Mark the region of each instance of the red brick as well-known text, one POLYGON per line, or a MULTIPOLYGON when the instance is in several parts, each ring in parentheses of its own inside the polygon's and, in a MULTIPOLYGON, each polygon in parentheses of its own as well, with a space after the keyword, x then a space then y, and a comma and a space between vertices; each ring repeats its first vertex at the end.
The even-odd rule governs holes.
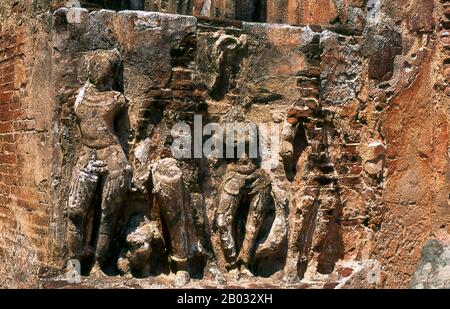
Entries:
POLYGON ((0 122, 0 133, 8 133, 13 132, 14 129, 12 123, 9 121, 5 122, 0 122))
POLYGON ((11 72, 7 74, 1 74, 0 77, 0 84, 3 85, 9 83, 13 83, 14 81, 14 73, 12 72, 11 74, 11 72))
POLYGON ((13 111, 18 110, 20 107, 19 101, 16 99, 14 99, 8 102, 4 102, 3 104, 0 104, 0 112, 13 111))
POLYGON ((0 142, 9 142, 11 143, 15 141, 15 138, 13 133, 9 133, 5 134, 0 134, 0 142))
POLYGON ((0 93, 5 93, 11 91, 15 90, 14 89, 14 83, 12 82, 8 82, 10 83, 2 84, 0 86, 0 93))
POLYGON ((22 114, 23 113, 19 110, 7 110, 3 111, 1 108, 1 104, 0 107, 0 121, 14 120, 19 118, 22 114))
POLYGON ((4 102, 8 102, 12 100, 14 95, 14 92, 12 91, 8 91, 6 92, 0 92, 0 104, 4 102))
POLYGON ((8 74, 14 73, 14 63, 6 62, 8 63, 3 64, 3 66, 0 62, 0 75, 2 76, 8 74))
POLYGON ((0 164, 16 164, 17 162, 17 160, 16 155, 12 154, 0 154, 0 164))
POLYGON ((16 147, 14 143, 0 143, 0 151, 4 153, 15 153, 16 151, 16 147))

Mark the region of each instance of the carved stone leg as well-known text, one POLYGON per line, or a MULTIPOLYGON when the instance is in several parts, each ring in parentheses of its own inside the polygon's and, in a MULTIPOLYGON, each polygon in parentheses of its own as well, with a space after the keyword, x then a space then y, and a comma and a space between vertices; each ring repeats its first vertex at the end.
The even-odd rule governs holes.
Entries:
POLYGON ((287 192, 277 186, 271 186, 272 194, 275 210, 275 218, 273 223, 269 234, 263 243, 259 244, 256 250, 255 256, 259 258, 264 258, 277 255, 282 251, 282 246, 287 239, 289 227, 288 217, 289 209, 288 211, 289 203, 287 196, 287 192))
POLYGON ((166 223, 170 241, 171 258, 177 266, 178 270, 185 270, 188 256, 187 248, 188 240, 188 236, 186 232, 185 223, 184 212, 182 209, 182 202, 178 199, 170 202, 161 204, 161 210, 164 222, 166 223))
POLYGON ((208 264, 214 257, 213 248, 211 240, 208 236, 209 235, 208 230, 210 228, 208 225, 208 220, 202 194, 200 193, 191 193, 191 203, 193 218, 193 224, 195 231, 196 235, 195 239, 191 238, 190 240, 191 246, 196 245, 198 253, 202 254, 206 259, 208 264))
POLYGON ((98 177, 83 171, 79 171, 74 177, 71 184, 68 203, 68 210, 69 220, 68 235, 69 253, 72 258, 79 258, 83 256, 87 240, 86 230, 87 222, 87 217, 89 209, 93 204, 98 180, 98 177))
POLYGON ((234 195, 230 194, 224 190, 221 194, 217 211, 217 224, 219 232, 222 250, 228 263, 233 264, 236 262, 237 252, 235 240, 233 236, 234 222, 236 211, 239 205, 242 198, 241 194, 234 195))
POLYGON ((255 253, 256 240, 260 231, 260 229, 267 213, 268 209, 272 203, 271 190, 270 185, 257 192, 254 196, 251 201, 249 212, 246 224, 246 232, 238 260, 248 269, 252 261, 255 253))
POLYGON ((302 233, 304 225, 303 204, 308 203, 305 201, 296 199, 291 201, 291 205, 290 214, 292 214, 291 218, 291 222, 289 222, 288 245, 289 247, 285 266, 284 271, 284 278, 285 282, 290 283, 294 283, 301 279, 299 275, 301 268, 305 261, 302 261, 300 244, 306 243, 302 236, 302 233))
POLYGON ((302 199, 298 201, 298 205, 296 209, 291 209, 296 212, 296 217, 292 221, 290 228, 289 252, 284 272, 285 272, 285 281, 291 283, 303 278, 310 259, 310 250, 312 245, 316 224, 317 213, 318 213, 320 204, 319 199, 320 189, 316 188, 309 197, 304 191, 302 199))
POLYGON ((161 215, 169 233, 171 258, 177 266, 177 270, 182 271, 187 270, 188 249, 189 237, 186 224, 186 216, 184 206, 184 189, 181 169, 176 166, 176 160, 172 159, 166 159, 156 162, 153 168, 153 181, 154 189, 161 211, 161 215))
POLYGON ((129 188, 129 174, 127 170, 113 172, 107 176, 104 182, 102 196, 101 217, 98 240, 97 239, 96 258, 101 265, 107 259, 110 247, 111 239, 115 229, 120 211, 129 188))

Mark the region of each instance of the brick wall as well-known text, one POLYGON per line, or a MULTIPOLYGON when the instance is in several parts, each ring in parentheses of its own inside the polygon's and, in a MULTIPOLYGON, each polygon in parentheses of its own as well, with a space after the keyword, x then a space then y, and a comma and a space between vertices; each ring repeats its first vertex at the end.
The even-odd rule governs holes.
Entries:
MULTIPOLYGON (((19 181, 19 167, 20 157, 17 151, 17 143, 19 138, 19 134, 15 128, 20 120, 22 112, 20 98, 19 100, 15 82, 16 74, 16 65, 17 59, 23 55, 23 38, 12 32, 8 31, 3 33, 0 37, 0 227, 2 235, 0 239, 0 254, 4 262, 8 254, 7 249, 16 238, 12 235, 17 228, 18 223, 14 214, 13 203, 17 204, 17 197, 19 181)), ((5 265, 2 265, 0 269, 4 271, 5 265)))
MULTIPOLYGON (((7 19, 2 16, 2 24, 0 28, 0 262, 0 287, 28 287, 35 283, 39 273, 43 273, 51 253, 49 239, 49 214, 50 188, 49 184, 50 174, 50 129, 51 109, 50 105, 52 101, 46 91, 47 77, 43 82, 36 72, 38 66, 48 65, 37 53, 43 48, 39 29, 40 21, 31 19, 29 23, 18 22, 26 17, 24 12, 16 12, 7 19)), ((43 71, 49 77, 49 71, 43 71)))

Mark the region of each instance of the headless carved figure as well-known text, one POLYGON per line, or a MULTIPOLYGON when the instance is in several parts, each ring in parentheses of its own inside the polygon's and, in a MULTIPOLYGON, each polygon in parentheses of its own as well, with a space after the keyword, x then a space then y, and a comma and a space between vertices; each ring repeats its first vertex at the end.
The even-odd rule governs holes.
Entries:
POLYGON ((177 274, 180 278, 175 281, 180 281, 185 283, 189 280, 188 275, 188 260, 191 255, 189 251, 190 235, 194 235, 194 230, 188 227, 187 212, 185 208, 184 187, 181 169, 178 167, 175 159, 168 158, 157 161, 152 168, 153 191, 160 208, 161 217, 167 229, 168 239, 167 243, 170 254, 170 258, 176 266, 177 274))
POLYGON ((131 170, 124 151, 119 141, 114 125, 118 117, 122 115, 128 105, 122 93, 110 90, 114 81, 112 79, 117 73, 119 58, 115 52, 98 52, 91 58, 89 82, 80 91, 75 106, 75 112, 79 122, 83 146, 82 154, 77 163, 71 184, 68 209, 70 219, 69 230, 69 248, 72 256, 78 258, 86 257, 94 249, 96 260, 100 265, 107 260, 111 239, 115 230, 119 213, 129 188, 131 170), (98 235, 92 235, 92 214, 97 199, 101 204, 100 222, 98 229, 98 235))
POLYGON ((268 209, 273 202, 271 194, 271 185, 269 177, 264 171, 260 169, 248 158, 242 158, 235 165, 234 163, 229 165, 226 172, 219 197, 219 203, 216 216, 222 249, 230 268, 237 266, 236 264, 242 264, 245 268, 249 268, 255 253, 256 241, 262 225, 267 214, 268 209), (235 231, 236 218, 240 207, 245 201, 249 202, 249 210, 245 228, 245 233, 241 248, 238 254, 235 231))

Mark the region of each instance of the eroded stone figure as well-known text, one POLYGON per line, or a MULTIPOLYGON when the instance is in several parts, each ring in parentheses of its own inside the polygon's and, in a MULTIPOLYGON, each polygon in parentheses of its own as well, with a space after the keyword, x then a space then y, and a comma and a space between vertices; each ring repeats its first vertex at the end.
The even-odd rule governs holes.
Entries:
POLYGON ((154 248, 161 248, 163 242, 161 232, 158 225, 154 221, 150 221, 147 217, 141 214, 136 214, 130 218, 125 230, 124 240, 125 246, 122 250, 118 262, 118 268, 122 275, 136 275, 140 277, 144 277, 150 275, 150 258, 154 248))
POLYGON ((187 218, 188 212, 187 206, 185 202, 185 192, 182 173, 181 169, 177 165, 177 160, 170 158, 166 158, 155 162, 152 166, 152 173, 153 191, 160 209, 161 218, 167 230, 168 238, 165 243, 170 255, 170 259, 176 267, 176 284, 181 285, 186 284, 189 280, 189 260, 192 254, 190 251, 190 235, 194 235, 193 228, 189 226, 187 218))
POLYGON ((74 108, 79 124, 83 147, 72 178, 68 203, 68 214, 70 219, 68 235, 70 255, 74 258, 83 259, 95 252, 95 259, 100 267, 107 259, 114 234, 119 214, 130 185, 131 171, 125 151, 119 139, 128 134, 126 126, 119 125, 127 122, 121 120, 126 116, 127 102, 123 94, 113 89, 117 83, 120 72, 120 58, 118 52, 114 51, 100 51, 93 53, 89 60, 89 80, 79 92, 74 108), (95 216, 99 216, 98 231, 95 231, 93 221, 95 216), (96 204, 102 205, 96 210, 96 204))
POLYGON ((280 155, 283 161, 285 171, 287 179, 291 181, 295 178, 297 171, 297 163, 299 156, 303 151, 307 145, 307 140, 305 130, 302 124, 302 118, 307 118, 311 116, 312 112, 309 108, 293 106, 288 110, 286 119, 285 119, 281 135, 281 144, 280 155))
POLYGON ((257 243, 256 242, 261 227, 273 201, 271 193, 271 182, 269 177, 265 171, 257 167, 256 162, 245 155, 234 163, 228 165, 220 191, 216 216, 216 220, 222 249, 228 264, 228 268, 231 269, 242 266, 244 271, 248 271, 254 258, 257 243), (245 203, 248 203, 249 207, 248 214, 245 226, 245 231, 244 235, 236 235, 236 223, 238 214, 245 203), (243 237, 242 245, 238 245, 238 237, 243 237))
POLYGON ((216 77, 210 91, 210 95, 215 99, 221 99, 231 89, 235 88, 234 80, 239 71, 240 64, 245 54, 245 50, 247 47, 247 36, 244 34, 238 37, 226 34, 222 31, 219 31, 213 35, 216 41, 213 47, 212 54, 215 60, 215 65, 216 77))

